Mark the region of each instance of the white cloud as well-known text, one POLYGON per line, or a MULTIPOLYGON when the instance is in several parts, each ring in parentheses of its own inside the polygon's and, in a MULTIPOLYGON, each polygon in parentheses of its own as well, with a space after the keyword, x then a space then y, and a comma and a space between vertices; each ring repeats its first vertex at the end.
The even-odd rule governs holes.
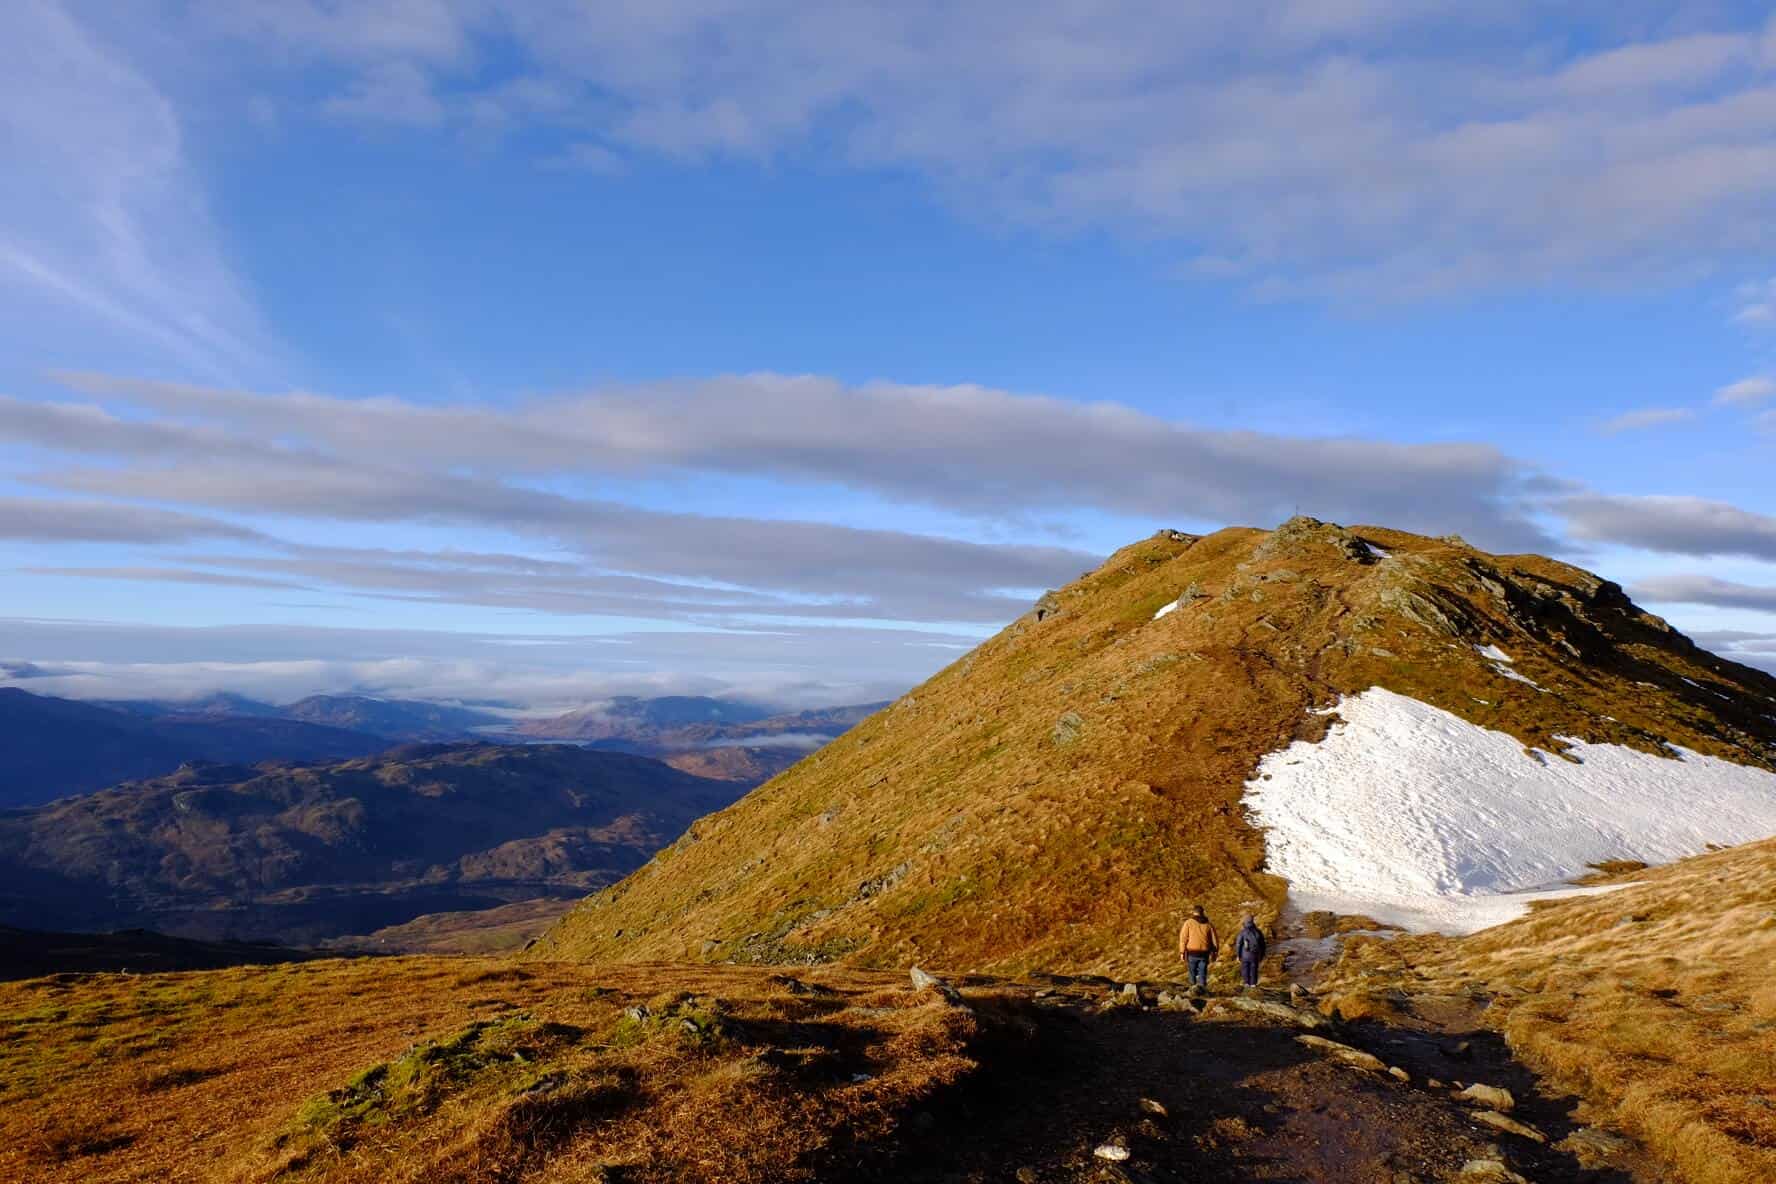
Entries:
POLYGON ((843 0, 813 9, 783 0, 665 0, 642 7, 543 0, 506 4, 370 0, 350 7, 303 0, 198 17, 197 34, 227 34, 251 54, 344 66, 351 93, 394 64, 450 83, 449 118, 467 127, 485 119, 488 94, 513 87, 511 63, 488 49, 517 54, 522 82, 552 97, 527 115, 608 149, 693 161, 722 156, 766 160, 815 148, 857 168, 916 169, 943 195, 986 217, 1065 227, 1091 223, 1174 239, 1240 266, 1253 287, 1286 293, 1348 287, 1395 299, 1484 285, 1686 268, 1699 259, 1735 263, 1776 241, 1766 214, 1776 190, 1776 85, 1758 65, 1769 30, 1722 12, 1672 22, 1649 0, 1560 13, 1569 53, 1550 49, 1543 6, 1516 0, 1485 8, 1364 0, 1335 4, 1264 0, 1241 6, 1113 0, 1084 9, 1066 0, 960 5, 843 0))
POLYGON ((939 632, 831 627, 736 631, 649 632, 598 636, 252 626, 204 628, 0 619, 0 686, 11 682, 36 693, 83 698, 188 698, 226 689, 282 703, 316 693, 354 693, 445 700, 510 702, 538 712, 572 709, 619 695, 696 694, 750 698, 794 709, 889 699, 928 675, 934 663, 932 643, 972 644, 972 638, 939 632))
POLYGON ((1757 405, 1776 396, 1776 379, 1760 375, 1746 378, 1719 388, 1714 394, 1714 403, 1722 405, 1749 406, 1757 405))
POLYGON ((380 124, 433 127, 445 122, 446 110, 443 101, 434 93, 429 75, 414 64, 407 62, 392 62, 377 66, 353 82, 347 91, 326 101, 324 111, 335 117, 380 124))
POLYGON ((1765 283, 1744 285, 1740 290, 1740 306, 1733 318, 1735 323, 1760 328, 1776 326, 1776 278, 1765 283))
POLYGON ((1776 561, 1776 518, 1712 500, 1683 496, 1630 496, 1587 493, 1559 498, 1549 508, 1565 520, 1568 530, 1578 539, 1617 543, 1657 552, 1698 556, 1739 556, 1776 561))
POLYGON ((1680 408, 1652 408, 1633 411, 1616 416, 1601 425, 1600 430, 1606 434, 1613 434, 1670 425, 1693 419, 1695 414, 1692 410, 1680 408))
POLYGON ((92 329, 97 325, 194 373, 225 377, 252 371, 269 350, 250 298, 226 260, 199 181, 188 159, 181 122, 172 104, 147 78, 50 0, 15 0, 0 6, 0 43, 15 47, 0 78, 0 168, 10 177, 29 181, 0 189, 0 296, 13 289, 0 339, 42 348, 46 339, 91 350, 92 329))
POLYGON ((204 539, 256 540, 263 537, 255 531, 211 518, 111 502, 55 498, 0 497, 0 539, 40 542, 74 542, 172 543, 204 539))
POLYGON ((1668 576, 1652 577, 1637 583, 1631 592, 1636 598, 1662 603, 1684 603, 1776 613, 1776 587, 1750 585, 1700 574, 1674 574, 1668 576))
POLYGON ((1526 516, 1519 501, 1535 474, 1488 444, 1418 444, 1202 429, 1111 403, 1084 404, 975 386, 847 385, 825 377, 757 374, 630 386, 506 407, 472 403, 425 405, 390 399, 349 400, 308 393, 274 395, 79 375, 65 381, 96 398, 153 413, 164 423, 130 442, 130 420, 108 414, 103 435, 54 426, 56 415, 85 424, 100 411, 71 406, 52 413, 0 401, 0 427, 65 451, 193 461, 162 474, 81 473, 71 483, 75 488, 220 506, 250 497, 256 509, 340 513, 362 504, 423 514, 474 505, 519 519, 558 512, 547 498, 487 482, 565 475, 635 477, 710 472, 851 489, 973 516, 1006 518, 1089 509, 1150 519, 1274 523, 1299 509, 1333 520, 1382 522, 1436 534, 1456 531, 1504 549, 1543 547, 1551 542, 1526 516), (301 454, 266 455, 257 440, 301 442, 301 454), (339 464, 337 473, 316 474, 317 456, 339 464))

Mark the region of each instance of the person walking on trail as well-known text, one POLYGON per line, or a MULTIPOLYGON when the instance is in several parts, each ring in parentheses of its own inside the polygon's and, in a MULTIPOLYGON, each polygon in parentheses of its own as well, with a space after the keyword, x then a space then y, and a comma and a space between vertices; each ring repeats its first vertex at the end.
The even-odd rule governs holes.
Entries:
POLYGON ((1247 914, 1241 929, 1236 936, 1234 952, 1241 965, 1243 983, 1248 988, 1258 986, 1260 965, 1266 953, 1266 941, 1252 914, 1247 914))
POLYGON ((1206 989, 1208 984, 1208 966, 1218 953, 1219 938, 1202 905, 1196 905, 1190 917, 1185 920, 1179 934, 1179 952, 1181 959, 1186 961, 1189 981, 1195 987, 1206 989))

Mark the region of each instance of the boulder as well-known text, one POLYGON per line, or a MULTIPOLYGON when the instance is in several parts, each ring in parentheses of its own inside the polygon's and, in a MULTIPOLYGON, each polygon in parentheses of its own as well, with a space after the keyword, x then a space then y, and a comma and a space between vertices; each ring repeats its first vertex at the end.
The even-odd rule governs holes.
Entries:
POLYGON ((1499 1112, 1508 1112, 1515 1108, 1515 1100, 1510 1091, 1504 1088, 1474 1082, 1455 1095, 1459 1099, 1477 1104, 1499 1112))
POLYGON ((933 990, 952 1003, 961 1003, 960 993, 948 983, 917 966, 910 968, 909 977, 915 990, 933 990))
POLYGON ((1512 1171, 1501 1161, 1494 1159, 1477 1159, 1467 1161, 1455 1178, 1461 1184, 1531 1184, 1526 1178, 1512 1171))
POLYGON ((1317 1030, 1328 1026, 1327 1020, 1319 1014, 1265 999, 1236 996, 1227 996, 1210 999, 1204 1010, 1206 1018, 1229 1012, 1268 1019, 1299 1028, 1317 1030))
POLYGON ((1470 1114, 1473 1119, 1495 1129, 1518 1135, 1538 1143, 1547 1143, 1546 1135, 1506 1115, 1490 1110, 1479 1110, 1470 1114))
POLYGON ((1556 1144, 1556 1148, 1573 1156, 1584 1169, 1595 1169, 1609 1166, 1614 1159, 1633 1148, 1632 1140, 1594 1127, 1584 1127, 1576 1130, 1556 1144))
POLYGON ((1296 1041, 1320 1053, 1328 1058, 1355 1068, 1385 1073, 1388 1067, 1384 1062, 1370 1054, 1344 1044, 1321 1037, 1303 1034, 1296 1037, 1296 1041))

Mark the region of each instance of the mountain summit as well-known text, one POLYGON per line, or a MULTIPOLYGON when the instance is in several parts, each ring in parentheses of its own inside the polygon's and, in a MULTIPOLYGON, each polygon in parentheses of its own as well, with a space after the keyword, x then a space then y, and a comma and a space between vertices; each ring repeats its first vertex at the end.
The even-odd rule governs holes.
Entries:
POLYGON ((536 956, 610 960, 687 959, 1156 973, 1168 967, 1177 915, 1196 900, 1227 920, 1246 908, 1274 918, 1286 901, 1460 931, 1521 911, 1519 892, 1584 875, 1587 862, 1660 860, 1776 832, 1776 678, 1708 654, 1597 575, 1536 555, 1488 555, 1460 540, 1294 518, 1271 532, 1237 527, 1200 537, 1167 530, 1121 550, 917 689, 688 833, 625 881, 586 900, 537 944, 536 956))

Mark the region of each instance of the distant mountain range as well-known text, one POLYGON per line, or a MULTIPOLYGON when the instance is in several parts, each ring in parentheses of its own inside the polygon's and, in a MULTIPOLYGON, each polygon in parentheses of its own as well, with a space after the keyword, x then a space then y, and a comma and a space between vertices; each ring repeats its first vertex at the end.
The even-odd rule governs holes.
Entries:
POLYGON ((622 698, 553 718, 524 721, 513 730, 527 738, 571 740, 604 750, 631 752, 655 757, 677 768, 698 775, 752 785, 764 782, 882 708, 886 703, 851 705, 779 714, 757 704, 697 697, 672 697, 652 699, 622 698))
POLYGON ((741 786, 694 777, 644 757, 563 745, 470 744, 405 746, 375 757, 317 766, 254 769, 226 765, 199 766, 30 809, 0 811, 0 924, 71 930, 142 927, 182 937, 308 943, 404 923, 424 914, 485 908, 544 897, 579 897, 632 871, 694 819, 732 803, 741 786))
POLYGON ((0 808, 29 806, 131 780, 168 774, 189 762, 253 765, 268 761, 325 761, 368 755, 400 743, 422 742, 567 740, 595 748, 657 757, 689 773, 749 785, 763 782, 874 711, 879 703, 775 715, 770 707, 743 701, 690 696, 614 699, 602 705, 512 726, 509 716, 480 708, 352 694, 311 696, 282 707, 231 692, 190 700, 76 701, 37 695, 15 688, 0 688, 0 808))
POLYGON ((0 808, 28 806, 103 788, 125 780, 166 774, 191 761, 249 764, 267 760, 330 760, 366 755, 390 747, 389 738, 322 724, 255 714, 159 714, 34 695, 18 689, 0 687, 0 808))
POLYGON ((482 730, 505 723, 506 717, 483 710, 415 700, 386 699, 357 694, 313 695, 281 707, 237 694, 223 692, 192 700, 103 700, 95 704, 145 718, 207 718, 232 717, 285 719, 329 726, 404 741, 452 740, 470 738, 482 730))

